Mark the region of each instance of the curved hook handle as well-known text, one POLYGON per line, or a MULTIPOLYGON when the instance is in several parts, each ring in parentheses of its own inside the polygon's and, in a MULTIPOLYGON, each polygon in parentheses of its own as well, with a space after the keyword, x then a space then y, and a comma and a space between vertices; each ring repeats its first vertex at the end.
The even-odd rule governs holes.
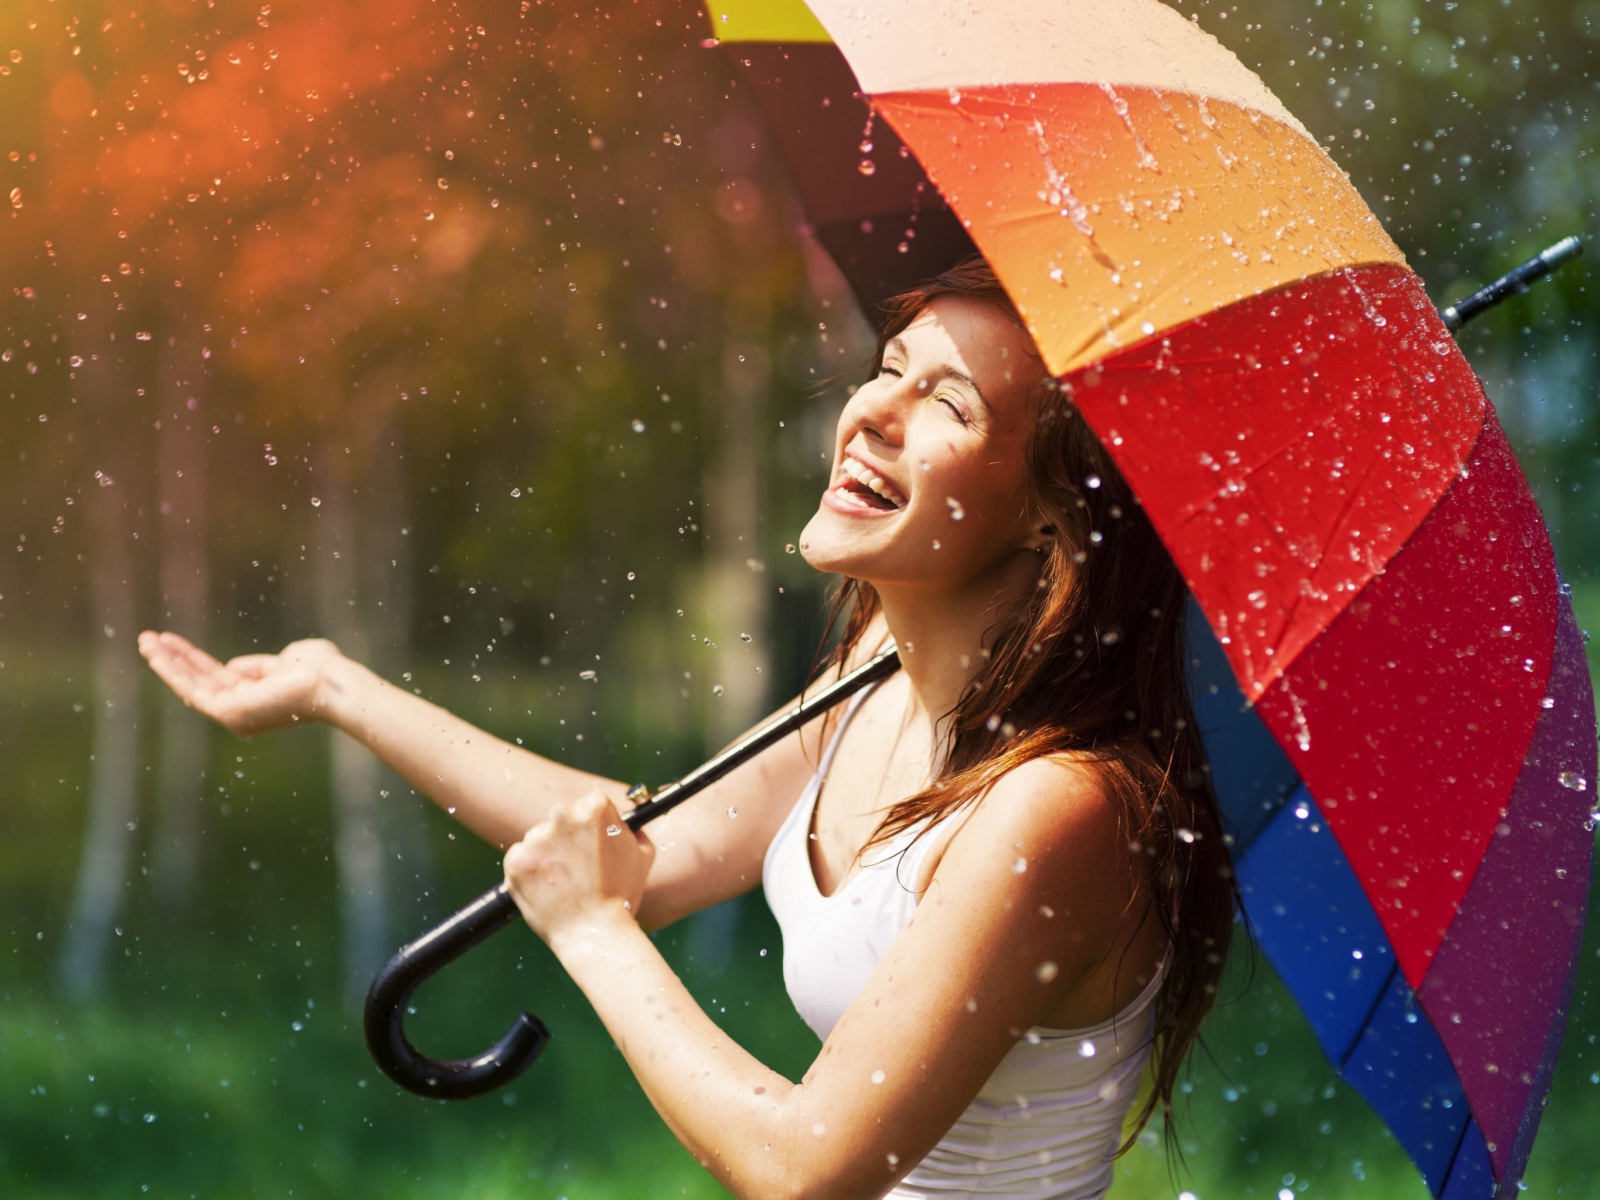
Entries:
POLYGON ((364 1032, 368 1046, 378 1066, 397 1084, 419 1095, 443 1099, 466 1099, 485 1094, 511 1081, 536 1059, 549 1040, 548 1030, 534 1014, 524 1011, 502 1038, 483 1054, 464 1060, 437 1060, 421 1054, 409 1043, 404 1030, 405 1007, 419 983, 514 920, 519 912, 503 881, 435 928, 400 949, 374 979, 364 1006, 364 1032))
MULTIPOLYGON (((519 913, 503 881, 428 933, 401 948, 375 978, 365 1002, 363 1025, 368 1046, 379 1067, 398 1085, 426 1098, 469 1099, 507 1084, 536 1059, 550 1038, 549 1032, 534 1014, 524 1011, 506 1034, 486 1052, 469 1060, 435 1060, 420 1053, 406 1040, 403 1025, 407 1001, 421 982, 514 920, 519 913)), ((858 691, 893 674, 900 666, 896 651, 891 648, 651 796, 642 786, 628 793, 639 802, 622 820, 636 831, 858 691)))

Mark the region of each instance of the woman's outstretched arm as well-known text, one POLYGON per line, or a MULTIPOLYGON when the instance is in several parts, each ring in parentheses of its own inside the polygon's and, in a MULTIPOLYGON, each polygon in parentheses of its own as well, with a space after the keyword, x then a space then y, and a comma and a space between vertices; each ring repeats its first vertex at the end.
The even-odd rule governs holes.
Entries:
POLYGON ((652 857, 646 839, 611 833, 616 812, 603 797, 589 796, 528 834, 506 857, 506 873, 522 911, 591 1000, 649 1097, 681 1142, 736 1196, 755 1199, 879 1197, 928 1153, 971 1101, 1024 1030, 1047 1021, 1073 986, 1114 965, 1138 876, 1110 803, 1085 770, 1038 760, 1007 775, 985 798, 946 848, 911 923, 898 937, 799 1084, 771 1071, 733 1042, 706 1016, 630 915, 652 857), (1120 859, 1128 871, 1106 868, 1120 859))
MULTIPOLYGON (((255 654, 221 662, 177 634, 147 632, 140 635, 139 648, 154 671, 187 704, 243 738, 311 722, 328 723, 367 747, 406 781, 483 838, 502 849, 514 843, 558 806, 599 788, 621 799, 624 784, 560 764, 493 736, 344 657, 332 643, 318 638, 293 643, 278 654, 255 654)), ((759 880, 764 851, 816 762, 813 728, 785 740, 684 806, 659 819, 652 827, 659 854, 640 919, 655 928, 752 888, 759 880)))

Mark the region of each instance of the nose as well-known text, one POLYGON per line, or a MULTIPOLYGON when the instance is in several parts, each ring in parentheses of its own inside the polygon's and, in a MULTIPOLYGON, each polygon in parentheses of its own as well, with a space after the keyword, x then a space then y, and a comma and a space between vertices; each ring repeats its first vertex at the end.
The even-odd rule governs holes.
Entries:
POLYGON ((915 390, 916 382, 905 379, 890 380, 880 377, 857 391, 845 407, 844 418, 852 427, 846 444, 857 430, 875 441, 897 447, 903 440, 908 390, 915 390))

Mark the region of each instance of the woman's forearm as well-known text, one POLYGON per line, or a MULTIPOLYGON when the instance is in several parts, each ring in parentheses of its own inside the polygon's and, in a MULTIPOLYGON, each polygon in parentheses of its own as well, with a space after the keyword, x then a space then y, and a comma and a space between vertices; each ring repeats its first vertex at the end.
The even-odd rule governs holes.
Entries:
POLYGON ((616 902, 596 916, 550 938, 551 948, 596 1008, 650 1100, 682 1144, 728 1189, 741 1198, 776 1200, 799 1196, 866 1197, 878 1195, 893 1183, 893 1174, 866 1169, 838 1144, 843 1130, 834 1129, 831 1140, 822 1100, 762 1064, 730 1038, 703 1011, 631 916, 616 902))
POLYGON ((561 765, 494 737, 421 698, 391 684, 351 659, 336 658, 324 669, 316 703, 316 716, 363 744, 405 780, 490 843, 503 848, 518 840, 529 828, 543 820, 553 805, 572 801, 597 787, 620 799, 626 785, 561 765))

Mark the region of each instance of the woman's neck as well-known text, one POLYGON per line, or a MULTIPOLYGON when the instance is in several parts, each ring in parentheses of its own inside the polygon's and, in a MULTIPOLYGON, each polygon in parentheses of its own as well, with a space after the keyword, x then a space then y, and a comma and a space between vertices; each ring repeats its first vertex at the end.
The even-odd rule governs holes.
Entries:
POLYGON ((884 620, 898 647, 902 667, 911 684, 913 717, 928 724, 937 744, 947 731, 935 726, 954 709, 971 682, 983 670, 989 647, 988 638, 1036 584, 1041 560, 1033 553, 1025 552, 1010 558, 994 571, 965 586, 951 589, 901 588, 891 585, 876 585, 884 620))

